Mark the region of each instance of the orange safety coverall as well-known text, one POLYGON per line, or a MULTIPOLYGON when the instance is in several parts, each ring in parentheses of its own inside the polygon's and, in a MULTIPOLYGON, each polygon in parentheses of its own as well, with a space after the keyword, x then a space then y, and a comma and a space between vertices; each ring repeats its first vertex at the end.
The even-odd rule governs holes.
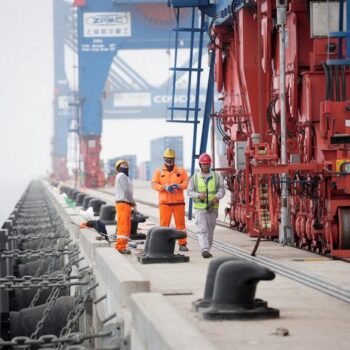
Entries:
MULTIPOLYGON (((160 226, 169 227, 171 221, 172 215, 174 215, 175 225, 178 230, 184 231, 186 230, 185 223, 185 203, 183 191, 188 187, 188 175, 185 169, 184 169, 175 165, 173 169, 170 173, 165 165, 163 167, 155 170, 152 180, 152 188, 159 192, 160 225, 160 226), (165 190, 165 186, 173 185, 174 184, 178 184, 180 188, 171 193, 165 190)), ((186 245, 188 239, 184 238, 178 240, 180 245, 186 245)))
POLYGON ((117 223, 118 221, 117 230, 117 239, 115 247, 118 251, 122 251, 126 249, 130 234, 131 230, 131 210, 132 206, 131 204, 123 203, 119 203, 121 202, 115 204, 116 211, 117 215, 117 223))

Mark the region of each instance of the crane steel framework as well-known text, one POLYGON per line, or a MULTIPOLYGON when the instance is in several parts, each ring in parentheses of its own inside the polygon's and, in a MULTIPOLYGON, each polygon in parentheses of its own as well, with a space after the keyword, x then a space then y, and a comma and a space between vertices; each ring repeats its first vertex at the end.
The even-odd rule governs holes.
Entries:
MULTIPOLYGON (((118 57, 117 53, 123 50, 158 49, 169 49, 169 29, 175 24, 175 18, 169 14, 166 1, 125 1, 103 0, 84 0, 74 1, 74 8, 73 12, 70 4, 64 0, 54 1, 55 35, 55 89, 54 110, 53 173, 63 179, 67 177, 67 140, 69 131, 74 131, 78 134, 83 177, 83 184, 88 187, 97 187, 103 185, 104 177, 100 165, 100 156, 103 113, 108 118, 139 118, 160 115, 163 108, 163 116, 169 99, 166 92, 166 84, 152 89, 133 68, 129 63, 118 57), (137 96, 142 99, 145 95, 153 103, 139 106, 137 114, 132 115, 130 105, 115 105, 116 96, 128 96, 131 100, 137 96), (76 71, 76 84, 72 84, 67 76, 67 62, 65 62, 64 47, 68 48, 78 56, 73 67, 76 71), (68 128, 72 119, 75 120, 74 130, 68 128), (111 89, 106 86, 106 80, 111 89)), ((181 48, 190 48, 189 40, 183 39, 181 48)))

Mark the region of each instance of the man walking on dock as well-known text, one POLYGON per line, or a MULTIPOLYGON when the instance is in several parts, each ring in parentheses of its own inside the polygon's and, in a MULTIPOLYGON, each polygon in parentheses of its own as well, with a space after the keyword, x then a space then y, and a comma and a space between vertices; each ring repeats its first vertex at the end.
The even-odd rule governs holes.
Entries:
POLYGON ((208 154, 204 153, 199 156, 199 164, 200 170, 192 176, 189 183, 187 192, 189 197, 193 199, 194 203, 195 217, 195 222, 201 251, 203 258, 209 258, 213 256, 210 252, 213 241, 213 235, 218 215, 219 200, 223 198, 225 194, 225 190, 223 180, 220 174, 211 170, 211 158, 208 154))
MULTIPOLYGON (((185 169, 176 165, 175 160, 176 155, 173 149, 169 148, 165 150, 163 155, 164 159, 164 166, 155 170, 152 180, 152 188, 159 192, 160 226, 169 227, 171 221, 172 215, 174 215, 175 225, 177 230, 185 231, 185 203, 183 191, 188 187, 188 175, 185 169)), ((183 238, 178 240, 180 246, 179 251, 188 251, 187 244, 187 238, 183 238)))
POLYGON ((117 218, 117 238, 115 247, 120 253, 125 254, 131 254, 130 250, 127 249, 127 245, 129 238, 131 230, 131 208, 137 205, 136 204, 133 198, 133 186, 131 181, 128 176, 129 174, 129 168, 127 160, 118 160, 116 163, 116 167, 117 175, 115 181, 115 193, 116 205, 115 203, 117 218))

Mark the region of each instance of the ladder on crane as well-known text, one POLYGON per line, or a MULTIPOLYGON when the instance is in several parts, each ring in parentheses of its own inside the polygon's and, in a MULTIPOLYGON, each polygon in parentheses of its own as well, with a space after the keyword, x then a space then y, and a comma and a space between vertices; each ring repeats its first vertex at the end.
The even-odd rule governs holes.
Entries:
MULTIPOLYGON (((197 139, 200 107, 199 106, 201 75, 203 70, 202 63, 203 38, 206 30, 205 14, 194 6, 191 10, 191 27, 181 27, 180 8, 175 8, 176 18, 176 26, 173 30, 175 33, 174 67, 170 68, 173 73, 172 100, 171 107, 167 108, 170 112, 170 117, 167 122, 190 123, 194 124, 193 131, 191 170, 191 177, 194 173, 195 165, 195 161, 201 153, 206 151, 208 137, 210 114, 213 99, 214 71, 215 55, 211 55, 210 60, 210 67, 205 106, 203 117, 202 133, 200 142, 199 153, 197 153, 197 139), (189 53, 188 66, 182 67, 178 66, 178 57, 181 38, 181 33, 190 35, 190 49, 189 53), (183 103, 176 101, 176 91, 178 78, 181 73, 181 78, 187 78, 186 101, 183 103), (196 25, 196 15, 197 11, 200 15, 197 27, 196 25), (198 49, 197 58, 197 64, 195 64, 195 50, 198 49)), ((192 219, 192 201, 190 201, 188 218, 192 219)))

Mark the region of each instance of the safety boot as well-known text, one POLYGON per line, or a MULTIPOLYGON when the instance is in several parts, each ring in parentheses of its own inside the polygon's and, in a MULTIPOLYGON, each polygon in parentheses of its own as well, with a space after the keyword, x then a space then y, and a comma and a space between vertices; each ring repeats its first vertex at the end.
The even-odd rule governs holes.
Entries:
POLYGON ((122 254, 129 255, 131 254, 131 251, 127 249, 125 249, 121 251, 118 250, 118 252, 122 254))
POLYGON ((204 258, 208 258, 212 257, 212 256, 208 250, 203 250, 202 253, 202 257, 204 258))
POLYGON ((179 251, 189 251, 188 247, 185 245, 180 245, 179 247, 179 251))

